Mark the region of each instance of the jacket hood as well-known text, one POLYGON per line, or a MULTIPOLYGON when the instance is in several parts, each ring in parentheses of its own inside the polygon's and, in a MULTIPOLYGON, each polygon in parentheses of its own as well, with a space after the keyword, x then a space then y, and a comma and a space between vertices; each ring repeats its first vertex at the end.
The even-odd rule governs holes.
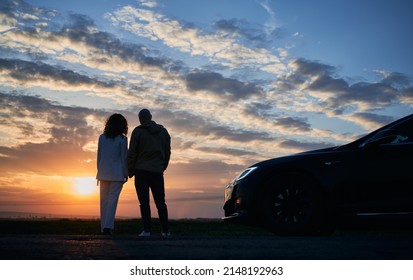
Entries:
POLYGON ((137 127, 140 129, 144 129, 148 131, 149 133, 154 134, 159 133, 165 128, 161 125, 156 123, 157 122, 151 121, 150 122, 143 124, 137 127))

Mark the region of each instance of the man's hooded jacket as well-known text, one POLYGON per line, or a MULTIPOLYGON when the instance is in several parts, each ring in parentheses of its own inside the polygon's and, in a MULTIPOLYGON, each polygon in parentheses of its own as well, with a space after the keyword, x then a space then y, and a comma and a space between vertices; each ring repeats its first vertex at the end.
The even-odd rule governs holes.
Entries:
POLYGON ((144 170, 159 173, 163 173, 166 169, 169 163, 171 152, 171 138, 167 131, 163 126, 152 121, 150 121, 135 128, 132 133, 130 143, 128 154, 128 168, 130 176, 134 174, 134 170, 144 170))

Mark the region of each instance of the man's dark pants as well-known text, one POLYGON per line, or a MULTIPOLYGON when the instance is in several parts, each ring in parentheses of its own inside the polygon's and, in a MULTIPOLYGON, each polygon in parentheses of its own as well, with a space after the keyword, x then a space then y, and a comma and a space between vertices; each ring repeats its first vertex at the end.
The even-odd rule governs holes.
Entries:
POLYGON ((140 204, 141 215, 144 227, 144 231, 151 232, 151 218, 150 199, 150 195, 149 193, 151 189, 155 204, 157 208, 162 230, 162 232, 166 233, 169 231, 168 218, 168 213, 167 206, 165 202, 165 195, 164 180, 163 173, 159 173, 142 170, 135 170, 135 187, 140 204))

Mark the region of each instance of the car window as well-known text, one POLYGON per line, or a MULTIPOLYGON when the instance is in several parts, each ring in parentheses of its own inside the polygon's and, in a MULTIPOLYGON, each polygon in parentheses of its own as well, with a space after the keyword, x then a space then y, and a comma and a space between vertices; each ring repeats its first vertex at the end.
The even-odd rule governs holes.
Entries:
POLYGON ((396 137, 391 143, 392 144, 405 143, 413 143, 413 121, 409 119, 409 121, 404 122, 394 127, 392 127, 392 130, 394 130, 396 137))
POLYGON ((384 129, 380 130, 365 141, 358 147, 364 147, 371 144, 375 146, 385 144, 387 145, 411 143, 413 144, 413 118, 412 118, 384 129))

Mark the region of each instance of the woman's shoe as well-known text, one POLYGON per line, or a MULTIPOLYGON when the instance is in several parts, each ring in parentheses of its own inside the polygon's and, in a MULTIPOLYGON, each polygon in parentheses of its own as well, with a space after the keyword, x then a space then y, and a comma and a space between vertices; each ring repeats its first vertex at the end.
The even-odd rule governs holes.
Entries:
POLYGON ((142 231, 137 237, 150 237, 151 236, 151 232, 146 231, 142 231))

